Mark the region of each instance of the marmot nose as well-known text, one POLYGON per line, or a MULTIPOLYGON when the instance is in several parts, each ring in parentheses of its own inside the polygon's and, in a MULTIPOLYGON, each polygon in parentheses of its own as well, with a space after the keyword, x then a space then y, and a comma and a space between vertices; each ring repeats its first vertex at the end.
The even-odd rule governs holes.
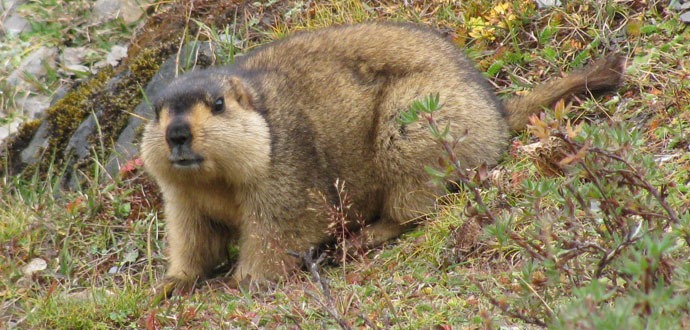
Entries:
POLYGON ((188 143, 192 138, 191 131, 188 123, 179 121, 178 122, 174 122, 169 125, 166 132, 166 138, 168 143, 171 147, 184 145, 188 143))

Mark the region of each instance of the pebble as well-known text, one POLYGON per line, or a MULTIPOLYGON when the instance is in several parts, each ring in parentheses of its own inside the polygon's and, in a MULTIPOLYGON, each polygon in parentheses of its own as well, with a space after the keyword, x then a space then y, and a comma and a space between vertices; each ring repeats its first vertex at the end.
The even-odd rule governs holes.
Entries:
POLYGON ((144 12, 140 6, 146 4, 146 1, 127 0, 100 0, 95 3, 93 10, 93 13, 96 18, 100 20, 107 20, 120 17, 127 24, 133 23, 141 17, 144 12))
POLYGON ((16 132, 19 126, 22 122, 22 120, 18 119, 14 119, 14 120, 8 123, 9 124, 4 124, 0 126, 0 144, 11 134, 16 132))
POLYGON ((14 13, 8 18, 5 21, 2 25, 2 29, 3 29, 7 36, 16 36, 22 33, 29 32, 31 31, 31 26, 28 20, 18 13, 14 13))
POLYGON ((68 47, 63 49, 59 57, 59 60, 61 64, 66 66, 71 65, 80 65, 85 56, 87 52, 86 47, 68 47))
POLYGON ((25 73, 28 73, 38 80, 47 73, 47 71, 43 64, 45 64, 50 67, 55 67, 55 59, 57 55, 57 48, 53 47, 47 47, 43 46, 29 54, 22 62, 19 67, 12 72, 6 81, 10 85, 23 87, 28 90, 34 89, 32 85, 27 82, 25 73))
POLYGON ((561 1, 559 0, 537 0, 535 1, 537 4, 539 9, 540 8, 545 8, 556 7, 561 6, 561 1))
POLYGON ((20 109, 25 116, 31 119, 38 119, 42 117, 44 112, 50 105, 50 98, 46 96, 40 95, 38 96, 32 96, 25 99, 21 99, 17 100, 17 109, 20 109))
POLYGON ((93 65, 94 69, 99 69, 104 67, 108 65, 115 67, 119 64, 120 60, 126 57, 128 48, 126 46, 116 45, 111 48, 105 59, 98 62, 93 65))

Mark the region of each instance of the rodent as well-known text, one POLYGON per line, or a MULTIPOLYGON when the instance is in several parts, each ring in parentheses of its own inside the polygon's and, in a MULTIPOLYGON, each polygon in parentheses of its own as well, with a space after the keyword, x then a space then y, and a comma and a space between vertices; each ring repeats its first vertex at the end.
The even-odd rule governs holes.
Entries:
POLYGON ((433 210, 436 197, 444 193, 443 187, 432 187, 423 166, 433 164, 444 152, 422 121, 403 126, 397 119, 414 101, 432 93, 439 93, 442 108, 434 115, 440 126, 450 125, 450 132, 468 132, 454 149, 462 166, 495 165, 506 151, 511 130, 523 129, 530 115, 572 94, 615 87, 621 79, 625 59, 618 55, 607 56, 582 70, 535 87, 530 93, 501 102, 483 76, 456 46, 433 30, 410 24, 386 23, 362 23, 299 33, 264 45, 236 59, 233 65, 189 72, 172 81, 154 102, 155 116, 147 125, 142 139, 141 152, 145 168, 157 182, 164 197, 169 249, 168 281, 179 287, 188 287, 228 258, 227 245, 239 243, 239 256, 232 276, 236 280, 271 281, 296 270, 300 262, 286 252, 303 251, 333 239, 326 234, 328 219, 314 193, 323 194, 330 203, 337 204, 334 180, 344 181, 352 203, 347 216, 363 218, 367 224, 359 234, 370 247, 398 236, 411 226, 410 221, 433 210))

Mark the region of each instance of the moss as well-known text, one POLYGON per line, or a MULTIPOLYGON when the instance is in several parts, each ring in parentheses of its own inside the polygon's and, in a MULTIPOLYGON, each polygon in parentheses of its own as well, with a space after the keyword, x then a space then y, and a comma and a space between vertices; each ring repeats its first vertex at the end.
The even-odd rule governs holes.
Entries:
POLYGON ((46 111, 46 118, 50 123, 50 128, 49 149, 56 151, 56 159, 59 164, 68 141, 72 134, 79 126, 86 117, 94 110, 95 104, 92 100, 92 96, 102 90, 105 84, 112 74, 112 69, 104 69, 88 81, 81 84, 66 95, 53 106, 46 111))
POLYGON ((62 99, 57 102, 54 106, 47 110, 46 118, 51 124, 51 136, 49 146, 53 148, 65 145, 73 132, 78 128, 81 123, 94 109, 94 104, 89 100, 93 95, 102 89, 113 70, 105 70, 100 72, 93 78, 87 82, 80 85, 75 89, 70 92, 62 99))
POLYGON ((132 62, 130 66, 130 70, 136 79, 147 81, 157 72, 162 62, 168 54, 164 54, 163 47, 156 49, 147 49, 140 52, 136 58, 132 62))
POLYGON ((1 168, 0 169, 0 175, 4 175, 5 171, 9 169, 9 173, 15 173, 21 166, 17 160, 22 150, 28 146, 42 122, 41 120, 34 120, 32 121, 26 122, 20 126, 17 132, 8 142, 5 156, 0 159, 1 168))
POLYGON ((98 119, 101 124, 101 135, 104 141, 98 141, 99 135, 93 135, 89 138, 91 143, 102 144, 104 148, 101 152, 101 157, 106 158, 109 151, 122 130, 126 127, 129 118, 129 114, 142 100, 141 90, 150 80, 158 70, 162 62, 173 52, 173 48, 169 45, 162 45, 157 48, 143 50, 131 61, 127 72, 121 75, 120 79, 115 85, 99 94, 95 98, 95 102, 99 104, 100 114, 98 119))

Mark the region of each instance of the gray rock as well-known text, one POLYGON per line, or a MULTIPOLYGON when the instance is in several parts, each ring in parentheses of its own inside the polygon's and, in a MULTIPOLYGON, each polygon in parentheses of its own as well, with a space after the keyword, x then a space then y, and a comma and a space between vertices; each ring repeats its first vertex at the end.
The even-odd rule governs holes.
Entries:
POLYGON ((60 100, 65 96, 70 89, 66 86, 63 85, 56 90, 50 102, 49 106, 53 106, 60 100))
MULTIPOLYGON (((141 126, 145 123, 147 118, 152 118, 153 114, 149 105, 142 98, 142 102, 133 110, 134 115, 129 117, 127 125, 117 138, 105 165, 108 172, 114 175, 118 172, 121 164, 139 154, 138 144, 135 142, 141 126)), ((100 111, 95 114, 91 114, 82 122, 69 139, 63 153, 71 159, 70 163, 75 164, 82 160, 90 158, 94 147, 89 141, 97 132, 97 118, 101 117, 100 111)), ((45 120, 39 127, 36 133, 30 142, 28 147, 21 151, 19 161, 27 165, 35 164, 43 157, 48 147, 48 141, 50 126, 45 120)), ((164 88, 175 77, 176 69, 175 60, 177 55, 175 54, 165 61, 157 72, 146 86, 145 93, 150 100, 155 99, 158 92, 164 88)), ((184 58, 199 58, 199 66, 208 64, 212 55, 210 44, 206 42, 201 42, 182 49, 180 56, 184 58), (186 57, 187 50, 193 52, 190 56, 186 57)), ((104 89, 113 89, 128 72, 124 71, 108 80, 104 89)), ((79 178, 71 172, 67 172, 65 178, 65 184, 73 188, 78 186, 79 178)), ((67 88, 60 88, 50 104, 53 105, 66 94, 67 88)), ((26 108, 30 105, 27 99, 26 108)), ((220 50, 218 46, 213 50, 220 50)))
POLYGON ((25 99, 17 100, 18 108, 22 110, 23 114, 29 118, 36 119, 41 118, 46 109, 50 106, 50 98, 40 95, 36 96, 29 97, 25 99))
POLYGON ((114 67, 118 65, 121 59, 127 56, 127 47, 118 45, 112 47, 111 51, 107 54, 106 58, 100 61, 96 62, 93 66, 96 70, 110 65, 114 67))
POLYGON ((547 8, 561 6, 561 1, 559 0, 536 0, 536 1, 538 8, 547 8))
POLYGON ((690 1, 684 0, 671 0, 669 6, 670 8, 681 11, 681 10, 690 9, 690 1))
POLYGON ((58 58, 61 64, 66 66, 73 65, 80 65, 85 57, 88 50, 84 47, 69 47, 63 49, 62 52, 58 58))
POLYGON ((95 3, 93 10, 93 13, 96 18, 100 20, 107 20, 121 17, 126 24, 133 23, 142 16, 144 12, 140 6, 140 4, 145 5, 149 2, 145 1, 129 0, 100 0, 95 3))
POLYGON ((16 119, 6 124, 0 126, 0 144, 11 134, 16 132, 18 128, 22 122, 22 120, 18 119, 16 119))
MULTIPOLYGON (((100 146, 91 144, 90 137, 97 135, 98 121, 102 116, 104 110, 99 110, 95 113, 89 114, 87 118, 83 120, 76 130, 72 134, 64 150, 64 155, 70 159, 70 164, 74 165, 85 159, 93 157, 93 150, 100 151, 100 146)), ((66 173, 64 183, 73 190, 80 185, 80 178, 71 171, 66 173)), ((123 75, 128 73, 122 72, 112 77, 111 77, 103 88, 105 90, 113 90, 121 80, 123 75)))
POLYGON ((102 20, 114 18, 116 17, 119 11, 120 7, 120 0, 99 0, 94 4, 93 13, 97 19, 102 20))
POLYGON ((30 165, 36 164, 42 157, 44 152, 48 149, 48 139, 50 131, 50 125, 48 121, 43 121, 37 130, 29 144, 25 149, 21 151, 20 156, 20 161, 25 164, 30 165))
MULTIPOLYGON (((106 164, 106 170, 110 175, 114 175, 118 173, 121 166, 134 157, 139 153, 138 145, 134 143, 137 135, 138 128, 144 124, 143 120, 134 116, 130 116, 128 123, 121 133, 116 142, 106 164)), ((137 114, 137 112, 142 113, 150 112, 147 105, 143 102, 135 108, 134 113, 137 114)))
POLYGON ((28 20, 18 13, 13 13, 10 17, 6 19, 2 25, 2 27, 5 32, 7 36, 14 36, 18 35, 22 33, 29 32, 31 31, 31 26, 28 20))
POLYGON ((0 11, 13 10, 17 8, 19 6, 25 3, 28 0, 0 0, 0 11))
POLYGON ((65 151, 65 155, 70 155, 78 160, 84 159, 92 155, 91 149, 92 149, 88 139, 96 130, 96 121, 93 114, 91 114, 83 121, 70 138, 65 151))
POLYGON ((680 15, 680 20, 685 23, 690 23, 690 11, 689 11, 680 15))
MULTIPOLYGON (((136 138, 137 132, 144 122, 140 117, 148 119, 153 118, 153 113, 149 105, 144 99, 133 111, 134 115, 130 117, 126 126, 121 133, 113 146, 113 150, 106 164, 106 169, 111 175, 115 175, 119 170, 120 166, 139 153, 138 146, 134 142, 136 138)), ((175 55, 164 62, 154 76, 147 85, 144 91, 150 100, 155 99, 157 92, 164 88, 175 77, 175 55)))
POLYGON ((118 64, 119 64, 120 60, 126 57, 128 48, 125 46, 116 45, 111 48, 111 51, 107 54, 106 59, 106 63, 114 67, 118 64))
MULTIPOLYGON (((49 145, 49 140, 50 126, 49 122, 44 120, 37 130, 29 144, 20 154, 20 162, 24 164, 31 165, 37 163, 42 157, 49 145)), ((63 86, 57 90, 50 103, 52 107, 54 104, 65 96, 69 89, 63 86)))
POLYGON ((26 80, 26 73, 27 73, 38 79, 44 76, 47 72, 44 64, 50 67, 55 67, 55 59, 57 55, 57 48, 41 47, 30 54, 25 58, 18 68, 13 71, 6 80, 8 84, 15 86, 20 86, 30 90, 32 87, 26 80))

